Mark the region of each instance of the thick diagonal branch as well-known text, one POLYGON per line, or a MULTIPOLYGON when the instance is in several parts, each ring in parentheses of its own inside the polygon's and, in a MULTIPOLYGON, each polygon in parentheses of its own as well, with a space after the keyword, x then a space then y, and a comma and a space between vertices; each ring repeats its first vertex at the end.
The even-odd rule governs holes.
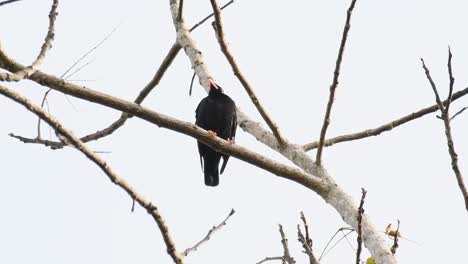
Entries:
POLYGON ((352 0, 350 5, 347 11, 347 15, 345 24, 342 36, 339 50, 335 66, 333 81, 330 87, 330 92, 323 123, 321 130, 319 139, 319 143, 316 156, 316 161, 317 165, 321 166, 321 160, 324 143, 327 129, 330 123, 331 110, 334 102, 335 94, 339 81, 340 68, 341 66, 344 52, 349 31, 351 27, 350 21, 355 4, 357 0, 352 0))
POLYGON ((234 58, 225 40, 223 26, 220 9, 216 1, 217 0, 210 0, 213 9, 215 20, 215 30, 218 42, 223 53, 231 66, 235 76, 236 76, 246 91, 250 98, 252 102, 255 106, 260 114, 271 130, 274 134, 280 145, 284 144, 284 140, 282 136, 276 123, 272 119, 258 98, 250 84, 245 77, 237 63, 234 58))
POLYGON ((3 86, 0 86, 0 94, 5 96, 22 105, 49 124, 56 132, 62 136, 99 167, 108 177, 112 182, 121 188, 134 200, 150 214, 156 222, 162 235, 167 248, 168 253, 176 264, 183 264, 183 259, 177 252, 175 245, 169 233, 167 225, 159 212, 157 207, 140 194, 123 179, 118 176, 110 167, 108 164, 96 155, 89 149, 76 137, 69 131, 57 120, 51 116, 40 107, 35 105, 25 98, 3 86))
MULTIPOLYGON (((19 71, 12 74, 10 73, 0 73, 0 81, 19 81, 26 78, 34 73, 37 69, 42 63, 45 58, 47 51, 52 47, 52 43, 54 39, 55 33, 55 23, 57 15, 58 0, 53 0, 51 8, 49 14, 49 22, 48 31, 43 43, 40 51, 37 57, 31 65, 19 71)), ((1 45, 0 48, 1 51, 1 45)))

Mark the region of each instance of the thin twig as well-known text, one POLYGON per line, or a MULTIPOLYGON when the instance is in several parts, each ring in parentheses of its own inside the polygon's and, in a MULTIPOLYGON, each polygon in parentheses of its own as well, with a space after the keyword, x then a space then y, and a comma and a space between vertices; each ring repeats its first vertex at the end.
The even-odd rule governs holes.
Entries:
POLYGON ((397 220, 397 227, 396 231, 393 236, 394 240, 394 242, 391 248, 391 252, 394 254, 395 254, 398 247, 399 247, 398 243, 398 239, 400 235, 399 232, 400 222, 401 221, 397 220))
POLYGON ((288 244, 288 240, 283 230, 283 228, 281 224, 279 224, 279 231, 282 239, 281 241, 283 248, 284 253, 283 254, 283 260, 287 262, 288 264, 292 264, 296 263, 293 257, 291 256, 288 244))
MULTIPOLYGON (((435 83, 432 78, 429 70, 426 66, 424 61, 421 57, 422 66, 425 72, 425 74, 429 82, 434 93, 436 98, 436 102, 439 108, 439 109, 442 113, 442 119, 445 112, 445 108, 442 102, 436 86, 435 83)), ((447 103, 447 104, 448 105, 450 102, 447 103)))
POLYGON ((213 9, 215 20, 215 30, 218 42, 220 46, 221 50, 230 64, 235 75, 238 79, 246 91, 250 98, 252 102, 275 136, 280 146, 285 142, 282 136, 277 125, 271 118, 268 113, 259 100, 251 86, 241 71, 231 52, 228 47, 224 38, 224 34, 222 21, 221 14, 219 7, 216 0, 210 0, 213 9))
POLYGON ((192 92, 192 89, 195 78, 196 77, 196 73, 194 72, 191 79, 189 92, 189 96, 191 96, 192 92))
MULTIPOLYGON (((462 174, 458 165, 458 156, 455 150, 454 143, 451 130, 449 113, 448 110, 450 106, 451 101, 453 100, 450 91, 447 100, 448 102, 446 106, 442 103, 437 89, 435 84, 430 74, 429 70, 426 66, 423 59, 421 59, 423 68, 425 72, 427 78, 430 84, 435 95, 436 101, 440 111, 441 111, 441 117, 444 123, 445 131, 447 142, 449 154, 451 158, 451 165, 455 175, 460 190, 463 196, 465 205, 465 208, 468 212, 468 193, 466 188, 464 182, 462 174)), ((451 53, 449 49, 449 57, 448 64, 450 83, 449 90, 454 90, 453 87, 454 79, 452 75, 451 64, 451 53)))
POLYGON ((64 77, 62 75, 61 78, 63 78, 64 80, 68 80, 73 76, 89 65, 96 60, 94 59, 92 59, 81 66, 79 67, 68 75, 64 77))
MULTIPOLYGON (((92 61, 86 63, 70 74, 66 77, 64 76, 70 71, 79 63, 93 52, 98 48, 112 36, 120 26, 121 25, 118 25, 98 43, 85 53, 68 68, 65 71, 60 77, 61 78, 65 78, 65 81, 66 80, 72 76, 91 63, 94 60, 90 60, 92 61)), ((40 134, 41 120, 42 119, 38 118, 38 134, 37 138, 39 139, 41 138, 40 134)), ((42 101, 45 101, 47 97, 50 92, 50 89, 44 93, 42 101)), ((69 102, 71 101, 66 97, 69 102)), ((41 106, 43 106, 42 103, 41 106)))
POLYGON ((463 108, 453 115, 450 119, 451 122, 455 117, 456 117, 462 113, 467 109, 468 109, 468 107, 463 107, 463 108))
MULTIPOLYGON (((41 104, 41 108, 44 108, 44 105, 47 101, 47 97, 48 95, 52 90, 50 87, 45 93, 42 99, 41 104)), ((37 129, 37 139, 40 139, 41 137, 41 120, 43 120, 39 117, 38 116, 37 129)))
POLYGON ((283 257, 279 256, 277 257, 266 257, 260 261, 255 264, 261 264, 269 261, 278 260, 284 261, 283 257))
MULTIPOLYGON (((418 111, 412 112, 412 113, 397 119, 375 128, 365 130, 360 132, 343 135, 328 139, 324 141, 324 146, 328 147, 338 143, 352 141, 379 135, 384 132, 389 131, 398 126, 402 125, 431 113, 435 112, 439 110, 439 108, 437 104, 424 108, 418 111)), ((468 94, 468 87, 453 94, 452 102, 468 94)), ((302 147, 307 151, 317 148, 320 142, 316 141, 311 143, 306 144, 302 147)), ((448 102, 446 99, 443 103, 445 106, 448 102)))
POLYGON ((318 261, 321 261, 324 256, 325 256, 345 237, 351 233, 354 232, 354 229, 347 227, 343 227, 339 229, 335 232, 335 233, 330 239, 325 246, 321 253, 318 261), (344 237, 340 238, 333 246, 332 245, 328 251, 326 251, 329 246, 335 237, 341 232, 344 234, 343 230, 349 231, 348 233, 344 235, 344 237))
POLYGON ((358 221, 357 241, 356 261, 356 264, 360 264, 360 257, 362 249, 362 219, 364 212, 364 202, 366 195, 367 191, 366 190, 362 188, 362 194, 358 211, 357 221, 358 221))
POLYGON ((319 263, 314 254, 313 251, 312 246, 313 248, 313 242, 311 238, 310 239, 308 224, 303 212, 300 212, 300 217, 303 223, 304 227, 305 237, 300 228, 300 225, 297 225, 298 235, 298 240, 301 244, 304 250, 304 253, 308 255, 310 264, 319 264, 319 263))
POLYGON ((0 81, 19 81, 25 79, 32 75, 43 62, 46 56, 48 50, 52 47, 52 43, 54 39, 55 35, 55 23, 57 15, 58 0, 53 0, 53 2, 49 14, 49 22, 48 31, 43 43, 40 51, 38 55, 31 65, 22 70, 12 74, 10 73, 0 73, 0 81))
POLYGON ((227 217, 219 224, 214 226, 210 229, 205 237, 194 245, 193 247, 187 248, 187 249, 183 251, 182 255, 185 256, 186 256, 192 252, 198 250, 198 249, 201 245, 209 240, 210 240, 211 236, 212 235, 226 225, 228 220, 235 212, 235 211, 236 210, 232 209, 231 210, 227 217))
POLYGON ((60 77, 62 78, 70 71, 79 63, 93 52, 98 48, 112 36, 120 26, 119 24, 118 26, 117 26, 111 30, 111 32, 105 36, 102 40, 90 49, 85 53, 68 68, 60 77))
MULTIPOLYGON (((204 23, 209 19, 214 16, 214 13, 211 13, 211 14, 207 16, 199 22, 191 27, 189 31, 190 32, 191 32, 204 23)), ((233 3, 234 3, 234 0, 232 0, 228 2, 221 7, 220 10, 222 10, 227 7, 233 3)))
POLYGON ((40 117, 52 127, 54 128, 56 132, 62 136, 99 167, 107 176, 112 182, 124 190, 131 198, 136 200, 140 206, 146 209, 156 222, 162 235, 167 248, 167 252, 172 258, 175 263, 182 264, 183 260, 176 250, 175 245, 169 233, 167 225, 155 205, 141 195, 123 179, 121 178, 112 170, 108 164, 96 155, 81 141, 62 125, 61 123, 51 116, 40 107, 35 105, 27 99, 21 96, 15 92, 5 87, 0 86, 0 93, 18 103, 22 105, 30 111, 40 117))
POLYGON ((452 55, 451 50, 449 45, 448 50, 448 60, 447 65, 449 76, 449 93, 447 98, 448 102, 446 106, 446 111, 448 114, 452 100, 454 84, 455 78, 454 80, 452 69, 452 55))
POLYGON ((0 2, 0 6, 1 6, 12 3, 17 2, 22 0, 7 0, 5 1, 0 2))
POLYGON ((339 79, 340 70, 349 30, 350 30, 351 26, 350 22, 352 14, 356 1, 357 0, 352 0, 347 12, 346 22, 343 31, 339 50, 336 62, 334 73, 333 81, 330 87, 330 92, 323 123, 320 134, 319 145, 317 151, 316 159, 316 163, 319 167, 321 164, 321 160, 324 143, 327 129, 330 123, 331 110, 333 105, 336 89, 338 85, 339 79))

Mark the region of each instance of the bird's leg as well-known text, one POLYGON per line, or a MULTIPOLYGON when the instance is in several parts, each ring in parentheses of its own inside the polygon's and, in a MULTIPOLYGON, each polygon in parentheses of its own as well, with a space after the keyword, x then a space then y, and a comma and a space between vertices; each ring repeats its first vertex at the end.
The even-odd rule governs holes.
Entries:
POLYGON ((211 135, 209 136, 216 137, 217 135, 217 133, 216 132, 211 130, 207 130, 207 132, 211 135))
POLYGON ((234 138, 230 139, 232 138, 228 138, 227 140, 229 144, 235 144, 235 139, 234 138))

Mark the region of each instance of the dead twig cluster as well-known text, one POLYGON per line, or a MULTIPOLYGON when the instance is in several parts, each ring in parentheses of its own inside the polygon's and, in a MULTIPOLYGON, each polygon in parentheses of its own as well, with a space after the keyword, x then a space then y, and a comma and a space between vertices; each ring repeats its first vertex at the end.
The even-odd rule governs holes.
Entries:
POLYGON ((305 236, 301 230, 300 225, 297 225, 298 235, 298 240, 301 244, 304 250, 304 253, 308 256, 310 264, 319 264, 319 263, 313 252, 313 242, 311 238, 310 239, 309 228, 307 221, 303 212, 300 212, 300 218, 302 222, 304 227, 304 230, 305 236))
MULTIPOLYGON (((309 227, 306 219, 303 212, 300 212, 300 218, 303 224, 304 228, 304 233, 301 229, 299 223, 297 226, 297 230, 298 240, 304 250, 303 252, 308 256, 310 264, 319 264, 319 262, 315 256, 312 249, 313 243, 309 233, 309 227)), ((288 240, 281 224, 279 226, 279 230, 281 237, 281 242, 283 249, 283 255, 274 257, 267 257, 256 263, 258 264, 274 260, 281 260, 283 263, 292 264, 296 263, 295 259, 292 256, 288 244, 288 240)))

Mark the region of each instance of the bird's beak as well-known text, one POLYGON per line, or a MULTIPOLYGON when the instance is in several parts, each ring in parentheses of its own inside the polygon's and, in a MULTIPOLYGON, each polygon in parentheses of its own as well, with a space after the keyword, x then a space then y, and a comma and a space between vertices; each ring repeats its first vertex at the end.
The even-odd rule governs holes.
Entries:
POLYGON ((211 79, 209 79, 210 88, 219 89, 218 85, 211 79))

